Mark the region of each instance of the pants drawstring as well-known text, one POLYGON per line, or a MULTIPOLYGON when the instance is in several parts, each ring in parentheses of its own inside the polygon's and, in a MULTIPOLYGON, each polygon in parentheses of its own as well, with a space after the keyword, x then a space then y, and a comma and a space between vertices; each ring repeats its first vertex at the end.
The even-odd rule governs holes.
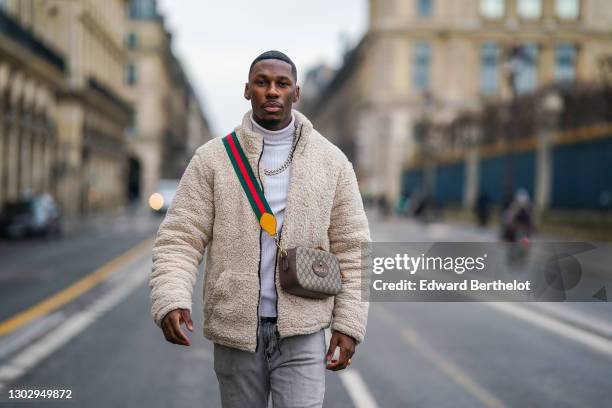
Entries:
POLYGON ((263 336, 263 340, 265 347, 264 353, 269 360, 276 349, 280 353, 278 354, 282 354, 280 347, 280 335, 277 328, 276 322, 276 318, 263 318, 262 321, 263 336))
POLYGON ((280 348, 280 334, 278 330, 277 325, 275 325, 276 341, 276 349, 278 350, 279 354, 282 354, 282 352, 280 348))

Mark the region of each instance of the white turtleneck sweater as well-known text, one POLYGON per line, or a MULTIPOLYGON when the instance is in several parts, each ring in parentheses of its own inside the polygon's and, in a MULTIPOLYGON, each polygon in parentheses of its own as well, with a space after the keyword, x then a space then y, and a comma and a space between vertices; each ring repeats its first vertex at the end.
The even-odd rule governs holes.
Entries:
MULTIPOLYGON (((279 168, 287 158, 292 148, 295 126, 295 119, 293 115, 290 123, 286 128, 275 131, 270 131, 257 124, 251 115, 252 130, 263 137, 263 153, 261 159, 261 163, 264 169, 271 170, 279 168)), ((262 231, 261 238, 261 264, 260 268, 261 280, 260 305, 260 316, 272 317, 277 316, 276 303, 275 273, 276 253, 276 245, 274 239, 262 231)), ((272 176, 262 175, 264 194, 277 222, 277 234, 281 231, 291 171, 291 164, 282 173, 272 176)))

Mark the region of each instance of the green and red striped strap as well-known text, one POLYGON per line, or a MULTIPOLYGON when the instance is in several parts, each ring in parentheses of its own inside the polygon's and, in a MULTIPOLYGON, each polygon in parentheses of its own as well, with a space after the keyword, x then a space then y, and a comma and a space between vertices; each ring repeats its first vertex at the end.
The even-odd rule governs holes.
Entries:
POLYGON ((256 180, 252 169, 240 144, 235 131, 223 138, 223 143, 232 165, 255 214, 262 228, 271 236, 276 236, 276 221, 272 211, 259 185, 256 180))

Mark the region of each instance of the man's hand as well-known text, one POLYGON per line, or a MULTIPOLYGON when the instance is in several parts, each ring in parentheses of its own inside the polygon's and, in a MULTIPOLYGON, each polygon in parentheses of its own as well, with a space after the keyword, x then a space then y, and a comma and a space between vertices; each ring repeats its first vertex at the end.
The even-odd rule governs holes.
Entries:
POLYGON ((328 351, 326 355, 327 364, 326 368, 333 371, 336 371, 344 369, 350 365, 350 360, 354 353, 356 341, 352 337, 336 331, 333 331, 328 351), (340 348, 340 356, 339 360, 332 360, 333 355, 338 345, 340 348))
POLYGON ((190 340, 183 332, 179 323, 184 322, 186 327, 193 333, 193 324, 191 318, 189 309, 176 309, 166 314, 162 321, 161 327, 167 341, 176 344, 181 345, 190 346, 190 340))

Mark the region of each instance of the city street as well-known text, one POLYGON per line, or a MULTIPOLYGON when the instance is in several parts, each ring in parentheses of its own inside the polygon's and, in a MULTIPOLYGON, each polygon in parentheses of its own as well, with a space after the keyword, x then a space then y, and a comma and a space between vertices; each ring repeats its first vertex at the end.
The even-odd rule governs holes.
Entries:
MULTIPOLYGON (((1 244, 1 275, 0 368, 1 404, 30 407, 32 400, 27 403, 7 400, 10 389, 71 389, 71 400, 45 402, 45 406, 75 406, 220 407, 212 359, 212 344, 201 336, 201 275, 194 293, 194 333, 190 333, 192 347, 180 347, 167 343, 149 315, 147 276, 150 270, 150 241, 161 219, 147 213, 99 220, 55 242, 37 241, 1 244), (93 272, 99 281, 89 287, 80 280, 93 272), (20 325, 16 315, 27 322, 20 325)), ((372 303, 365 343, 359 346, 351 368, 339 373, 327 372, 325 407, 471 407, 534 406, 577 407, 601 406, 612 397, 609 376, 612 366, 612 334, 612 311, 607 303, 529 305, 512 303, 372 303)), ((374 241, 493 240, 495 233, 468 227, 434 224, 424 225, 403 219, 383 222, 370 216, 374 241)))
MULTIPOLYGON (((253 344, 256 323, 245 318, 277 314, 284 336, 328 323, 328 312, 338 329, 362 341, 341 372, 326 371, 325 407, 612 407, 612 14, 609 0, 353 0, 294 2, 218 2, 154 0, 92 1, 0 0, 0 407, 221 407, 219 385, 214 369, 214 344, 202 335, 205 306, 208 337, 232 346, 253 344), (192 332, 182 326, 191 344, 166 329, 169 342, 154 321, 180 306, 193 283, 192 332), (258 228, 275 235, 286 217, 282 246, 324 247, 338 254, 339 269, 331 255, 288 250, 289 261, 276 263, 274 242, 258 228), (213 240, 208 276, 189 261, 194 230, 213 240), (172 214, 161 234, 153 266, 153 246, 164 215, 172 214), (360 201, 365 205, 373 246, 357 245, 368 238, 360 201), (288 276, 294 291, 284 281, 274 297, 274 279, 288 276), (186 274, 166 274, 167 265, 187 270, 186 274), (362 264, 361 298, 355 273, 362 264), (253 210, 259 223, 245 223, 253 210), (293 295, 324 298, 306 301, 293 295), (275 276, 273 265, 286 266, 275 276), (365 302, 370 301, 366 325, 365 302)), ((283 346, 298 355, 306 348, 287 340, 283 346)), ((297 405, 299 399, 290 388, 286 395, 297 405)), ((264 346, 275 346, 264 329, 264 346)))

